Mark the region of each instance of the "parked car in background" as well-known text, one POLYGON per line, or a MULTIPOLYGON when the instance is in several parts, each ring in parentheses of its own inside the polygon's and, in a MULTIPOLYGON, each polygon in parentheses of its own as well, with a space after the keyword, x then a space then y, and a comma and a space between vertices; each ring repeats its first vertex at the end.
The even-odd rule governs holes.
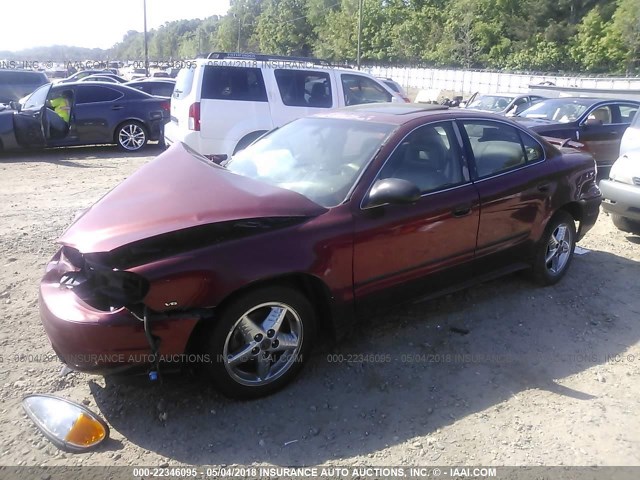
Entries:
POLYGON ((127 86, 143 91, 151 95, 166 98, 171 98, 175 85, 175 80, 169 78, 167 79, 157 79, 152 78, 139 80, 126 83, 127 86))
POLYGON ((119 82, 115 79, 111 77, 102 75, 96 75, 98 74, 94 75, 91 75, 84 77, 78 81, 81 82, 96 82, 111 83, 117 84, 121 83, 119 82))
POLYGON ((518 115, 515 119, 519 122, 541 135, 563 139, 570 139, 584 144, 586 149, 593 155, 599 167, 609 168, 618 157, 622 136, 633 120, 640 105, 640 101, 574 97, 566 97, 543 100, 518 115))
POLYGON ((138 90, 121 85, 92 82, 47 84, 34 91, 17 110, 8 110, 0 111, 0 152, 25 148, 36 148, 102 144, 116 144, 121 148, 128 151, 136 151, 145 146, 148 140, 161 140, 162 127, 169 119, 169 101, 149 95, 138 90), (69 107, 68 122, 53 110, 55 100, 63 97, 69 107))
POLYGON ((41 86, 49 82, 45 73, 36 71, 12 69, 0 69, 0 103, 8 104, 13 101, 17 101, 22 97, 29 94, 41 86))
POLYGON ((640 150, 635 149, 623 154, 618 158, 611 168, 608 178, 601 180, 600 187, 603 197, 603 210, 611 214, 614 225, 620 230, 640 235, 640 150))
POLYGON ((515 115, 523 111, 544 98, 538 95, 511 93, 501 93, 482 95, 476 93, 465 103, 465 108, 469 109, 495 113, 501 115, 515 115))
POLYGON ((316 59, 214 52, 206 59, 196 59, 179 72, 171 103, 171 120, 165 129, 165 141, 168 145, 182 141, 201 154, 223 159, 243 149, 265 133, 294 119, 337 107, 377 102, 405 102, 403 98, 384 83, 369 74, 348 69, 335 68, 327 62, 316 59))
POLYGON ((147 76, 147 71, 145 68, 127 67, 122 70, 124 78, 128 81, 131 81, 139 79, 146 78, 147 76))
POLYGON ((596 222, 601 201, 592 156, 573 150, 561 151, 514 122, 492 115, 428 105, 386 103, 356 106, 298 119, 275 129, 219 167, 179 142, 132 175, 79 217, 58 240, 62 246, 49 263, 40 286, 40 316, 56 354, 73 369, 100 373, 139 366, 160 369, 160 355, 169 359, 197 353, 218 389, 231 397, 250 398, 268 394, 288 384, 307 360, 319 332, 342 336, 358 315, 366 319, 371 310, 419 296, 427 298, 516 270, 528 269, 539 284, 555 284, 567 273, 576 244, 596 222))
POLYGON ((59 83, 70 83, 79 81, 82 79, 91 75, 113 75, 113 73, 106 69, 91 69, 87 70, 83 70, 75 73, 60 81, 59 83))
POLYGON ((382 77, 376 77, 397 93, 408 103, 412 102, 411 101, 403 87, 397 82, 390 78, 382 77))
POLYGON ((123 84, 127 82, 127 80, 121 76, 117 75, 107 72, 103 73, 95 74, 84 77, 79 81, 92 81, 88 79, 101 78, 97 81, 108 81, 103 79, 108 79, 113 80, 108 83, 116 83, 123 84))

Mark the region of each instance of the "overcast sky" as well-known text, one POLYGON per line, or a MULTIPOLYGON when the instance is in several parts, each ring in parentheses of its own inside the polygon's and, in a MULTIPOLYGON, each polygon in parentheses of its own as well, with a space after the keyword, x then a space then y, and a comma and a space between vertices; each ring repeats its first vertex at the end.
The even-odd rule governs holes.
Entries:
MULTIPOLYGON (((31 47, 57 45, 69 45, 92 48, 108 48, 120 40, 128 30, 143 31, 143 0, 109 0, 105 1, 85 0, 3 0, 0 5, 2 19, 0 27, 0 50, 16 51, 31 47)), ((184 19, 204 18, 208 16, 225 14, 229 7, 229 0, 147 0, 147 25, 149 30, 156 28, 168 21, 184 19)))

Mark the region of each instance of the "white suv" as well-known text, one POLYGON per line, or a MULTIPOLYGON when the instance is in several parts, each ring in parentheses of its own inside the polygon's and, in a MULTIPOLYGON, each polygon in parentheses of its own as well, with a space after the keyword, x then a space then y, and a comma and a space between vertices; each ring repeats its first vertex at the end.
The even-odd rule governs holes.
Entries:
POLYGON ((636 116, 623 135, 620 147, 620 155, 611 168, 608 179, 603 179, 599 184, 603 198, 602 208, 611 215, 614 226, 623 231, 640 235, 640 112, 631 112, 636 116))
POLYGON ((247 54, 213 53, 206 59, 195 59, 179 71, 171 102, 171 120, 165 127, 165 141, 167 145, 177 142, 183 142, 198 152, 218 161, 224 160, 247 146, 268 131, 296 119, 326 109, 371 102, 406 102, 403 98, 382 82, 369 74, 344 68, 336 68, 326 62, 312 59, 247 54))

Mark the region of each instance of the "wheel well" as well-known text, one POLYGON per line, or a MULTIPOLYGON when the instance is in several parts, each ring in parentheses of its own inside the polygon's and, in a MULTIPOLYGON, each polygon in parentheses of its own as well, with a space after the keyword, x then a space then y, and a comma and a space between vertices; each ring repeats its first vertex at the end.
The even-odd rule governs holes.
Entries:
POLYGON ((239 151, 245 148, 254 141, 258 138, 266 133, 268 131, 255 131, 246 135, 240 139, 235 148, 233 152, 234 155, 239 151))
POLYGON ((571 202, 561 207, 559 210, 563 210, 570 214, 578 223, 582 221, 583 212, 581 207, 579 203, 575 202, 571 202))
POLYGON ((143 121, 141 121, 136 119, 128 119, 119 123, 114 130, 113 135, 113 139, 116 144, 118 143, 117 135, 119 130, 124 124, 129 123, 135 123, 139 125, 143 128, 148 140, 149 132, 143 121))
MULTIPOLYGON (((295 289, 304 294, 309 300, 317 315, 318 327, 318 335, 335 336, 332 314, 330 303, 331 295, 327 286, 318 278, 311 275, 300 273, 294 273, 260 280, 245 286, 227 296, 215 307, 214 311, 222 311, 227 305, 251 291, 266 286, 280 285, 295 289)), ((201 319, 194 328, 190 336, 187 347, 188 352, 197 351, 200 347, 200 341, 206 337, 205 332, 211 325, 207 319, 201 319)))

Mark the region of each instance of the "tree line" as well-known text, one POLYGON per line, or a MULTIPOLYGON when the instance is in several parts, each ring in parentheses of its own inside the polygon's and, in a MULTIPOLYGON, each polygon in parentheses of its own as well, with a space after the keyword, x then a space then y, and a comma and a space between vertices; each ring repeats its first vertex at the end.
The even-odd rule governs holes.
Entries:
MULTIPOLYGON (((353 63, 357 54, 359 5, 362 1, 361 56, 363 63, 414 64, 445 68, 467 68, 529 71, 640 74, 640 0, 232 0, 226 16, 212 16, 202 20, 184 20, 168 22, 147 34, 150 60, 172 60, 187 59, 212 51, 233 51, 308 56, 353 63)), ((130 30, 119 43, 103 53, 104 58, 123 60, 141 60, 144 55, 144 34, 130 30)))

